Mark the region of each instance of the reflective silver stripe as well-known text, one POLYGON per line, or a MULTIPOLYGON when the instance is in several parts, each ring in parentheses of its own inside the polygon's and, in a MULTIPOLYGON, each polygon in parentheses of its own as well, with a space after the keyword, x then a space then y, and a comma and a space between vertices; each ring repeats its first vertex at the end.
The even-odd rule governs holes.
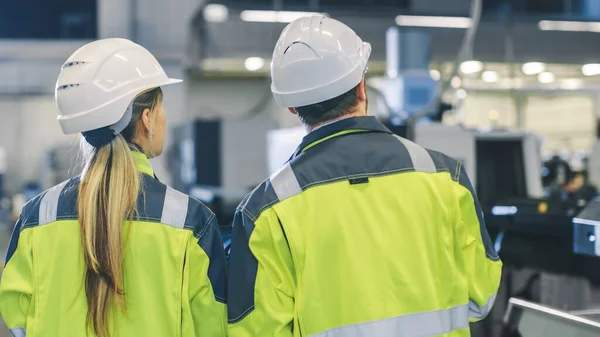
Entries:
POLYGON ((380 337, 416 336, 423 337, 436 336, 448 333, 452 331, 469 327, 468 310, 468 305, 457 306, 449 309, 405 315, 392 318, 357 324, 336 328, 314 335, 312 337, 371 337, 375 336, 380 337))
POLYGON ((58 204, 59 198, 62 191, 64 187, 68 181, 62 183, 49 189, 43 197, 40 203, 39 214, 39 225, 42 225, 50 223, 55 222, 57 218, 58 204))
POLYGON ((169 225, 175 227, 180 228, 184 227, 187 214, 189 197, 187 195, 167 186, 163 207, 161 219, 161 223, 169 225))
POLYGON ((295 195, 300 194, 302 190, 290 164, 286 163, 280 170, 276 172, 270 177, 270 181, 275 192, 279 200, 282 201, 295 195))
POLYGON ((26 337, 26 329, 24 328, 13 328, 15 329, 10 329, 10 331, 13 337, 26 337))
POLYGON ((497 294, 494 294, 489 298, 487 302, 484 306, 480 306, 475 303, 474 301, 470 300, 469 303, 469 316, 476 319, 482 319, 486 317, 490 312, 492 309, 494 305, 497 294))
POLYGON ((410 156, 413 166, 416 171, 423 172, 433 173, 437 172, 435 165, 431 157, 426 149, 408 140, 398 136, 395 137, 404 145, 408 152, 410 156))

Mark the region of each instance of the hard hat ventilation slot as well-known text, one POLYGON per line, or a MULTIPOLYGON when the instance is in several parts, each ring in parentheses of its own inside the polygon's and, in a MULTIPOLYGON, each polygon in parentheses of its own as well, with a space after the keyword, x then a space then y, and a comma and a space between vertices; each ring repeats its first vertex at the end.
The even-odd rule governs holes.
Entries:
POLYGON ((62 67, 62 69, 64 69, 72 66, 85 64, 87 62, 81 61, 73 61, 71 62, 65 63, 62 67))
POLYGON ((67 85, 63 85, 57 88, 57 90, 62 90, 69 89, 74 87, 78 87, 81 85, 79 84, 65 84, 67 85))
POLYGON ((285 55, 292 46, 296 44, 300 44, 304 45, 310 49, 316 56, 319 56, 317 52, 309 45, 304 42, 300 41, 296 41, 292 43, 285 49, 285 50, 283 54, 285 55))

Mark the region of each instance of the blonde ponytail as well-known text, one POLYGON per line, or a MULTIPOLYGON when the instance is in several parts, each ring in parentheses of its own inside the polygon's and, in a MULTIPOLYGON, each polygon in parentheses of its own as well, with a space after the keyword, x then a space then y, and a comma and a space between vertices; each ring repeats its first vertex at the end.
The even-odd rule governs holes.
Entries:
POLYGON ((78 218, 81 228, 81 238, 86 266, 85 281, 85 290, 88 304, 87 323, 98 337, 110 337, 108 318, 112 304, 116 304, 118 308, 125 310, 123 259, 124 253, 123 224, 135 216, 138 196, 141 188, 141 177, 136 168, 135 161, 130 148, 141 111, 147 108, 153 110, 154 106, 162 97, 162 92, 159 88, 141 95, 134 102, 132 120, 126 130, 107 144, 99 148, 92 148, 88 145, 86 165, 81 176, 78 200, 78 218))
POLYGON ((123 274, 122 269, 123 249, 122 232, 123 224, 127 219, 131 220, 134 216, 140 185, 140 179, 129 146, 123 137, 119 135, 108 144, 96 150, 92 159, 84 169, 79 189, 78 210, 85 261, 87 267, 86 276, 86 293, 88 305, 88 321, 98 336, 109 336, 107 324, 110 303, 117 303, 124 308, 123 293, 123 274))

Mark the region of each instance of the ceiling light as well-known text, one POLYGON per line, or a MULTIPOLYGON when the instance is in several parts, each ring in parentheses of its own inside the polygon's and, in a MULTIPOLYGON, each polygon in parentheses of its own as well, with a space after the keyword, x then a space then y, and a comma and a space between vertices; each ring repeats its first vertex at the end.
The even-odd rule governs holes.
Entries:
POLYGON ((539 29, 545 31, 559 31, 582 32, 600 32, 600 22, 569 21, 559 21, 547 20, 543 20, 538 23, 539 29))
POLYGON ((458 28, 465 29, 470 27, 473 19, 466 17, 457 17, 435 16, 418 16, 402 15, 398 15, 395 19, 396 24, 400 26, 424 27, 445 28, 458 28))
POLYGON ((479 72, 483 69, 483 63, 479 61, 471 60, 467 61, 465 61, 461 63, 460 67, 460 71, 464 74, 473 74, 479 72))
POLYGON ((546 84, 554 82, 555 78, 555 76, 553 73, 549 72, 543 72, 538 74, 538 81, 541 83, 546 84))
POLYGON ((432 69, 429 71, 431 78, 437 81, 440 80, 441 76, 441 75, 439 71, 435 69, 432 69))
POLYGON ((253 22, 271 22, 288 23, 305 16, 320 15, 327 15, 324 13, 311 12, 289 11, 280 11, 258 10, 245 10, 240 13, 240 18, 242 21, 253 22))
POLYGON ((499 77, 498 73, 495 71, 484 71, 481 76, 482 80, 485 82, 489 83, 493 83, 498 81, 499 77))
POLYGON ((462 81, 460 77, 456 76, 454 76, 451 80, 451 86, 456 89, 462 86, 462 81))
POLYGON ((228 8, 221 4, 209 4, 204 7, 203 12, 204 19, 209 22, 223 22, 227 21, 228 17, 228 8))
POLYGON ((592 76, 599 75, 600 73, 600 64, 586 64, 582 66, 582 71, 583 75, 588 76, 592 76))
POLYGON ((565 79, 560 81, 560 87, 564 89, 574 90, 577 89, 581 88, 584 82, 580 79, 573 78, 571 79, 565 79))
POLYGON ((522 72, 526 75, 533 75, 538 74, 544 71, 545 69, 545 64, 541 62, 529 62, 522 65, 522 72))
POLYGON ((264 66, 265 62, 261 57, 250 57, 245 60, 244 64, 245 68, 249 71, 255 71, 259 70, 264 66))
POLYGON ((497 121, 499 118, 499 113, 496 109, 492 109, 488 112, 488 116, 489 120, 493 121, 497 121))

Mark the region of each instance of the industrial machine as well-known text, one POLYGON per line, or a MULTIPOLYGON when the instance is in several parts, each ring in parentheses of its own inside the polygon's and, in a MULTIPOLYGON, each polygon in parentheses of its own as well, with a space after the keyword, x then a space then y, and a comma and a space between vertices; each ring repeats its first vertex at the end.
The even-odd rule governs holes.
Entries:
POLYGON ((505 327, 504 336, 517 337, 562 337, 567 336, 590 337, 595 337, 600 336, 600 321, 597 320, 598 315, 582 314, 577 315, 573 313, 569 313, 519 299, 515 298, 510 298, 504 319, 505 327), (591 316, 597 319, 589 318, 591 316))
POLYGON ((219 119, 209 120, 197 119, 175 127, 172 136, 173 141, 166 152, 168 169, 171 174, 171 186, 200 200, 209 206, 216 215, 219 223, 223 228, 223 236, 227 238, 235 210, 239 203, 250 190, 261 183, 268 175, 266 152, 260 150, 266 148, 265 133, 275 127, 275 122, 270 115, 264 114, 242 119, 219 119))

